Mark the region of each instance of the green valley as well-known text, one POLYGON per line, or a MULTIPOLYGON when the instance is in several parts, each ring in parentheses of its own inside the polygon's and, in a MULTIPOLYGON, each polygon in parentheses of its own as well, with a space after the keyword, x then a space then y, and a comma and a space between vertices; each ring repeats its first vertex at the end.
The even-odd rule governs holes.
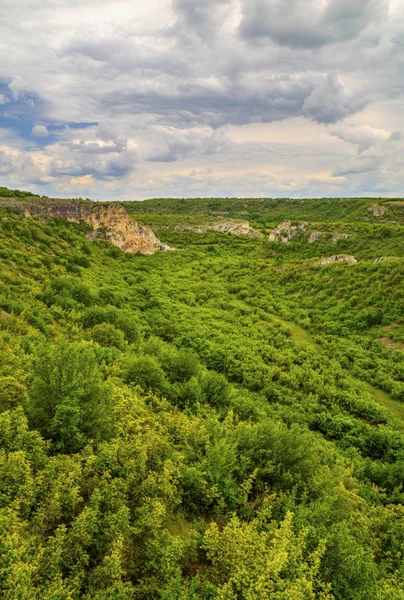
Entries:
POLYGON ((404 204, 386 199, 158 199, 120 204, 147 236, 150 226, 164 250, 147 254, 124 252, 116 245, 121 239, 99 224, 97 237, 81 212, 75 222, 47 213, 26 212, 26 202, 49 206, 51 201, 0 187, 0 588, 6 599, 165 600, 404 600, 404 204))

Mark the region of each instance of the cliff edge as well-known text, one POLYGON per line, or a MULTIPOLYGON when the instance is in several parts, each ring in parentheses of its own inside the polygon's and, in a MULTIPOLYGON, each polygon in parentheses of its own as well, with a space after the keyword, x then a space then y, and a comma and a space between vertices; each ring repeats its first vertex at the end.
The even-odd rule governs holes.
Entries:
POLYGON ((108 204, 88 202, 75 202, 47 200, 43 201, 0 199, 0 206, 9 206, 22 212, 28 217, 38 216, 63 218, 69 221, 76 222, 84 221, 92 227, 92 232, 87 235, 90 240, 103 239, 127 253, 153 254, 159 251, 169 251, 173 249, 158 239, 150 228, 139 223, 131 218, 122 206, 118 204, 108 204))

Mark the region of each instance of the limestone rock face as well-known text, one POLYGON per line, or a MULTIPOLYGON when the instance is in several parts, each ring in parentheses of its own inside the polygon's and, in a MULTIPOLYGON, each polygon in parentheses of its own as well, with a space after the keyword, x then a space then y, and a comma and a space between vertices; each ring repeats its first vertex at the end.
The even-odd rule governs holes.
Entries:
POLYGON ((115 204, 105 204, 90 202, 63 202, 51 201, 19 203, 14 201, 1 204, 11 205, 22 212, 27 216, 38 215, 63 218, 69 221, 77 222, 84 221, 90 225, 93 230, 88 236, 90 240, 103 239, 127 253, 153 254, 159 251, 168 251, 173 249, 158 239, 150 228, 142 225, 132 219, 121 205, 115 204))
POLYGON ((298 238, 307 231, 308 226, 308 222, 302 222, 297 224, 293 224, 292 221, 288 220, 283 222, 270 233, 268 239, 269 242, 279 242, 288 244, 292 241, 298 238))
POLYGON ((96 205, 84 220, 93 228, 93 234, 97 239, 102 229, 102 235, 113 245, 118 247, 125 252, 132 253, 153 254, 158 251, 167 251, 172 249, 168 245, 163 243, 158 239, 150 228, 142 225, 130 218, 122 206, 110 206, 96 205))
POLYGON ((377 204, 375 204, 371 206, 368 210, 373 212, 373 216, 378 217, 385 216, 383 215, 387 212, 387 208, 384 207, 377 204))
POLYGON ((339 263, 356 264, 357 260, 354 256, 350 255, 333 255, 329 257, 324 259, 322 259, 316 264, 323 266, 329 265, 335 263, 339 263))
POLYGON ((309 243, 313 243, 319 240, 322 236, 327 235, 326 232, 316 231, 310 234, 308 241, 309 243))
POLYGON ((176 227, 176 231, 192 231, 198 233, 205 233, 209 231, 216 231, 224 233, 229 233, 233 235, 243 235, 248 237, 261 238, 266 237, 262 233, 253 229, 250 225, 248 221, 233 221, 229 220, 216 223, 208 223, 203 225, 176 227))

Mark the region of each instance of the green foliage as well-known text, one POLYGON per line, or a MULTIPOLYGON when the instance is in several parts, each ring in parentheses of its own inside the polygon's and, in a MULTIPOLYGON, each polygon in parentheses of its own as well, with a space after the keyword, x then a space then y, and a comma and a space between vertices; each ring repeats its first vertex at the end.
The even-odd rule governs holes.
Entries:
POLYGON ((165 387, 165 376, 164 372, 157 361, 153 357, 145 355, 137 358, 130 361, 129 365, 125 373, 125 378, 128 383, 135 383, 141 386, 146 391, 152 391, 156 393, 162 393, 165 387))
POLYGON ((25 404, 27 399, 27 392, 26 387, 15 379, 15 377, 9 376, 4 377, 0 377, 0 411, 12 409, 25 404))
POLYGON ((185 382, 198 375, 200 369, 198 360, 196 355, 186 349, 175 352, 164 353, 161 359, 163 367, 167 374, 169 380, 174 383, 177 382, 185 382))
POLYGON ((101 323, 94 326, 89 332, 89 337, 94 341, 102 346, 109 347, 115 347, 121 350, 123 350, 125 346, 125 340, 123 332, 117 329, 112 325, 108 323, 101 323))
POLYGON ((203 375, 200 380, 200 385, 204 400, 215 407, 225 406, 228 402, 230 389, 227 379, 223 375, 210 371, 203 375))
POLYGON ((215 523, 210 526, 204 535, 204 546, 215 570, 215 576, 219 583, 216 598, 222 600, 237 598, 244 600, 270 600, 274 598, 285 600, 292 598, 298 600, 325 600, 334 598, 329 592, 329 586, 322 584, 317 577, 325 544, 322 544, 306 558, 305 553, 305 531, 296 537, 292 527, 292 513, 287 513, 285 520, 276 528, 270 526, 268 530, 262 522, 263 514, 258 512, 257 518, 250 523, 243 523, 236 517, 232 518, 221 532, 215 523))
POLYGON ((93 348, 84 342, 70 344, 63 343, 57 346, 45 346, 33 366, 33 379, 30 389, 29 415, 33 427, 39 430, 45 438, 52 440, 52 446, 56 452, 78 452, 90 439, 97 443, 107 438, 111 432, 111 421, 110 392, 102 377, 93 348))
POLYGON ((129 256, 103 242, 88 242, 88 226, 57 219, 27 219, 13 209, 16 193, 0 213, 0 585, 4 598, 181 600, 334 598, 338 600, 403 600, 404 494, 404 327, 402 211, 388 200, 377 200, 389 211, 385 220, 372 215, 373 199, 242 199, 154 200, 126 205, 180 251, 149 256, 129 256), (309 220, 309 230, 326 234, 311 245, 304 236, 290 244, 270 244, 259 238, 238 237, 216 231, 197 233, 188 228, 228 218, 216 212, 228 212, 231 218, 245 219, 265 234, 283 219, 309 220), (338 253, 355 254, 358 264, 318 266, 318 259, 338 253), (333 234, 347 233, 350 237, 333 242, 333 234), (380 255, 391 259, 374 263, 380 255))

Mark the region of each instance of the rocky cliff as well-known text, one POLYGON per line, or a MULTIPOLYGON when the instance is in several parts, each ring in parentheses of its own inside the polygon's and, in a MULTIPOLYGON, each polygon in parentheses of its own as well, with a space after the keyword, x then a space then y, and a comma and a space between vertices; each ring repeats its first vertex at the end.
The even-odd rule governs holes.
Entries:
POLYGON ((28 217, 39 215, 47 217, 58 217, 74 222, 86 221, 92 228, 92 232, 88 234, 90 240, 103 239, 127 253, 153 254, 159 251, 168 251, 173 249, 158 239, 150 228, 140 224, 132 219, 121 205, 115 204, 107 204, 88 202, 76 202, 40 201, 32 202, 28 201, 0 200, 0 205, 6 205, 21 211, 28 217))
POLYGON ((340 233, 335 233, 323 231, 313 231, 309 234, 309 225, 306 221, 298 222, 293 222, 289 220, 283 222, 270 232, 268 239, 269 242, 278 242, 287 244, 297 240, 307 241, 309 243, 314 243, 327 236, 331 239, 332 243, 336 244, 340 240, 352 238, 354 234, 340 233))
POLYGON ((269 234, 268 241, 271 242, 279 242, 288 244, 292 241, 297 239, 307 232, 308 226, 307 222, 294 223, 290 220, 282 223, 277 227, 269 234))
POLYGON ((209 223, 201 225, 178 227, 175 229, 184 231, 189 230, 198 233, 205 233, 209 231, 216 231, 224 233, 228 233, 234 235, 243 235, 248 237, 261 238, 266 237, 261 233, 253 229, 250 225, 248 221, 239 221, 228 220, 215 223, 209 223))

